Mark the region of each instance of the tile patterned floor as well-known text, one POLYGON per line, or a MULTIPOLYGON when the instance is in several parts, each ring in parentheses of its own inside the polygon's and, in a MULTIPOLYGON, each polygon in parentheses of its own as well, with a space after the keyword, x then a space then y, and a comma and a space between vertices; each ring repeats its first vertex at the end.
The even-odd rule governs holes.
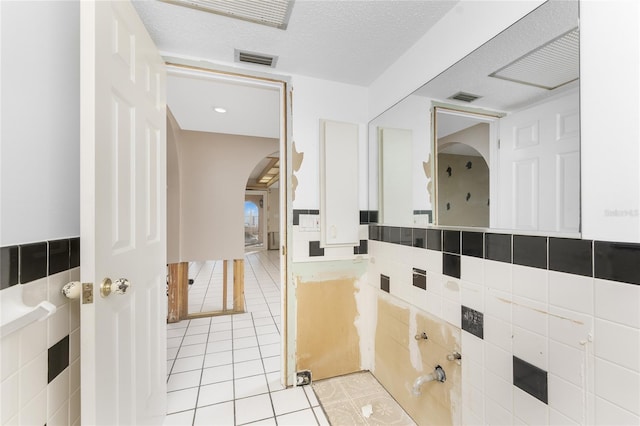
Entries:
MULTIPOLYGON (((277 251, 260 251, 245 255, 245 296, 247 313, 237 315, 198 319, 167 325, 168 393, 168 414, 164 425, 247 425, 251 424, 272 425, 329 425, 311 386, 284 389, 280 383, 280 293, 279 256, 277 251)), ((221 262, 199 262, 190 265, 190 277, 195 281, 189 293, 195 308, 206 310, 216 309, 214 300, 221 301, 221 262)))
POLYGON ((326 414, 331 425, 336 426, 369 425, 384 425, 415 426, 414 422, 373 376, 368 372, 362 372, 314 382, 312 386, 326 414), (371 405, 372 412, 368 417, 363 414, 363 407, 371 405))

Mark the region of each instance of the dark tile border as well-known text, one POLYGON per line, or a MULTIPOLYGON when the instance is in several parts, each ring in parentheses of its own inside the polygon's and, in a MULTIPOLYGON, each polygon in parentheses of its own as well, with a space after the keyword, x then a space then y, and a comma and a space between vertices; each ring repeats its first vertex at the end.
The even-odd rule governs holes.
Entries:
POLYGON ((452 277, 456 278, 460 278, 461 274, 461 259, 460 255, 445 253, 443 253, 442 258, 442 266, 443 274, 452 277))
POLYGON ((484 258, 484 233, 480 232, 474 232, 462 231, 462 255, 470 256, 480 258, 484 258))
POLYGON ((26 284, 33 281, 80 266, 80 237, 63 239, 0 247, 0 290, 18 284, 26 284))
POLYGON ((549 237, 549 269, 555 271, 585 276, 593 276, 593 252, 591 240, 584 240, 549 237))
POLYGON ((547 372, 513 355, 513 377, 514 385, 535 398, 548 405, 548 376, 547 372))
POLYGON ((513 263, 519 265, 543 269, 547 269, 548 267, 547 257, 548 251, 547 237, 537 236, 531 236, 513 235, 513 263))
POLYGON ((596 278, 640 285, 640 248, 638 244, 623 243, 615 242, 608 242, 594 241, 594 276, 596 278))
POLYGON ((485 259, 508 263, 512 263, 512 248, 511 246, 512 234, 505 234, 485 233, 485 259))
POLYGON ((69 337, 68 335, 48 349, 48 383, 50 383, 62 372, 69 366, 69 337))
POLYGON ((324 248, 320 248, 320 241, 309 241, 309 257, 317 257, 324 256, 324 248))
POLYGON ((445 230, 443 232, 443 252, 455 254, 460 254, 461 250, 461 231, 445 230))
POLYGON ((293 213, 293 225, 299 225, 299 219, 300 215, 319 215, 319 210, 301 209, 294 209, 292 213, 293 213))

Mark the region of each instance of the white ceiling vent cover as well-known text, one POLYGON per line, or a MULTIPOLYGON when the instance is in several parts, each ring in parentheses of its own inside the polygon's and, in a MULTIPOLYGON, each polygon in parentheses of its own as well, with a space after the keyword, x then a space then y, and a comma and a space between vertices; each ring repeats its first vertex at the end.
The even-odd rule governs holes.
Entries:
POLYGON ((489 76, 545 89, 552 90, 569 83, 579 78, 579 30, 576 28, 537 48, 518 59, 491 74, 489 76))
POLYGON ((253 52, 243 51, 235 48, 234 54, 234 58, 235 62, 246 63, 257 65, 267 66, 273 68, 274 68, 277 62, 277 56, 267 55, 253 52))
POLYGON ((228 17, 243 20, 276 28, 285 30, 287 27, 294 1, 295 0, 160 0, 162 1, 228 17))

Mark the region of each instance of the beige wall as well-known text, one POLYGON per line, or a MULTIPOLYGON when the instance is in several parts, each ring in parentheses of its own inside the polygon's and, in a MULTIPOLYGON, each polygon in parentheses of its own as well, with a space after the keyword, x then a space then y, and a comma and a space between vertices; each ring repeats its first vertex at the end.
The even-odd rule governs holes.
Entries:
POLYGON ((489 170, 483 158, 479 156, 472 156, 445 154, 438 154, 438 175, 437 179, 438 191, 438 224, 443 225, 488 227, 490 214, 489 199, 489 170), (445 171, 451 166, 451 176, 445 171), (466 166, 468 162, 472 162, 470 170, 466 166))
MULTIPOLYGON (((245 187, 250 174, 258 162, 278 149, 280 142, 276 139, 197 132, 174 129, 178 160, 179 192, 179 231, 175 231, 176 221, 170 221, 169 238, 169 252, 175 254, 176 239, 179 245, 179 261, 241 259, 244 255, 244 209, 245 187)), ((174 203, 178 202, 174 194, 168 197, 174 203)), ((168 170, 168 176, 174 176, 175 170, 168 170)), ((172 190, 170 180, 169 187, 170 195, 172 190)), ((173 168, 177 164, 168 162, 173 168)))
POLYGON ((167 109, 167 192, 167 264, 180 262, 180 241, 179 237, 180 233, 180 185, 179 162, 177 145, 179 136, 177 134, 180 130, 175 118, 169 109, 167 109))

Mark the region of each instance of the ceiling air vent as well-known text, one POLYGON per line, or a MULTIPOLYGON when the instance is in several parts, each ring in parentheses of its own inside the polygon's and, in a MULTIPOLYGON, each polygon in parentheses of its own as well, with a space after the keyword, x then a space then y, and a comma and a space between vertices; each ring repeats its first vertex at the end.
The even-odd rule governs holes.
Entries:
POLYGON ((464 102, 470 103, 480 98, 481 96, 463 92, 459 92, 449 97, 448 99, 456 100, 464 102))
POLYGON ((253 52, 241 51, 237 49, 235 51, 235 62, 250 63, 252 64, 266 66, 274 68, 276 64, 277 60, 277 56, 266 55, 253 52))

